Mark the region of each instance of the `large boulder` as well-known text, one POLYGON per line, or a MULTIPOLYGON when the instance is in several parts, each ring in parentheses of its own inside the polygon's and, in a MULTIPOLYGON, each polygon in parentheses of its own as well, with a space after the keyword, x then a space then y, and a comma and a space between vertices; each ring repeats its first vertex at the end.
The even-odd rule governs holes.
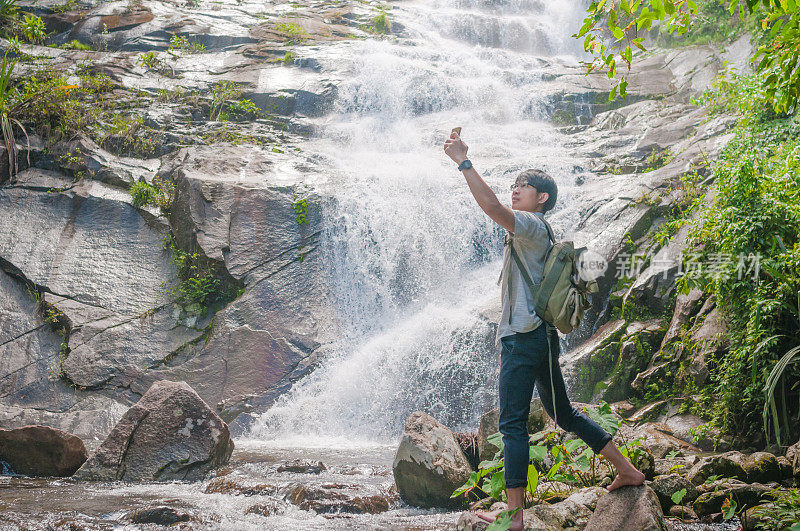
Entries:
POLYGON ((467 481, 472 472, 467 458, 464 454, 451 431, 428 414, 421 412, 414 412, 407 419, 400 444, 396 453, 393 465, 393 472, 398 491, 402 499, 410 505, 425 507, 436 507, 459 508, 466 506, 466 497, 451 498, 452 493, 467 481))
POLYGON ((742 464, 746 477, 747 483, 766 483, 783 479, 780 465, 775 455, 765 452, 757 452, 747 456, 742 464))
POLYGON ((710 456, 702 458, 687 472, 686 478, 695 485, 701 485, 709 478, 713 476, 718 476, 728 478, 746 479, 746 474, 740 460, 739 455, 726 455, 722 455, 710 456))
POLYGON ((227 425, 218 417, 186 382, 159 381, 153 385, 137 403, 129 409, 99 448, 74 476, 79 479, 96 480, 200 480, 208 472, 228 462, 234 447, 227 425))
POLYGON ((635 487, 624 487, 617 489, 602 496, 597 503, 595 510, 585 527, 585 531, 629 530, 648 531, 655 530, 662 531, 667 529, 658 496, 649 486, 642 485, 635 487))
POLYGON ((45 426, 36 425, 7 430, 0 428, 0 460, 5 461, 15 473, 33 476, 70 476, 87 460, 87 452, 81 439, 75 435, 56 429, 45 426))
MULTIPOLYGON (((478 432, 478 451, 480 460, 488 460, 493 458, 498 449, 492 444, 488 442, 488 437, 499 431, 499 408, 495 408, 481 416, 478 432)), ((539 398, 534 398, 530 404, 530 412, 528 417, 527 426, 529 434, 532 434, 543 429, 549 418, 543 407, 539 398)))
POLYGON ((734 479, 723 479, 705 487, 709 490, 699 495, 692 505, 694 510, 698 516, 703 516, 721 511, 722 506, 726 499, 736 500, 738 508, 745 509, 756 505, 760 502, 767 499, 770 488, 759 483, 748 484, 734 479))

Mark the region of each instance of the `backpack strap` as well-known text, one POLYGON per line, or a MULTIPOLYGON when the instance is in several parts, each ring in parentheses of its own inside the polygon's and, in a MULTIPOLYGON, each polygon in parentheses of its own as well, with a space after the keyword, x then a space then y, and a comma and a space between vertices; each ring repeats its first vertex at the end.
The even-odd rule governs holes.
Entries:
POLYGON ((556 238, 555 240, 554 234, 550 225, 543 217, 541 219, 543 222, 547 230, 550 241, 554 244, 556 243, 556 238))

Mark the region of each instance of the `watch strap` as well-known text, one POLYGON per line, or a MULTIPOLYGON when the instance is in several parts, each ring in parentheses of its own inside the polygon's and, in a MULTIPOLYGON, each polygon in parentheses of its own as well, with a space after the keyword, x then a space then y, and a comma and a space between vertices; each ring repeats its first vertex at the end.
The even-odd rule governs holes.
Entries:
POLYGON ((466 159, 458 166, 458 170, 461 171, 472 168, 472 164, 470 160, 466 159))

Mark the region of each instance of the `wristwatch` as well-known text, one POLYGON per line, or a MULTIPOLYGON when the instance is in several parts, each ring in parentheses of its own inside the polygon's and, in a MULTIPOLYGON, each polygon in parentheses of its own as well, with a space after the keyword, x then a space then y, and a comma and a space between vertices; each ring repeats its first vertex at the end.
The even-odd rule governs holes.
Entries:
POLYGON ((471 161, 468 159, 466 159, 458 166, 458 170, 461 171, 469 169, 473 167, 471 161))

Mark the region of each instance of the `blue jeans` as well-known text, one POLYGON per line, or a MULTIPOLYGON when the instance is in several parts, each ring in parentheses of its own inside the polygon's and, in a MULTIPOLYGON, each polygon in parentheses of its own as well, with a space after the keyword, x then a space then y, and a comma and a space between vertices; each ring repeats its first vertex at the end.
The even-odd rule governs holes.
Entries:
POLYGON ((526 487, 527 483, 527 473, 529 461, 529 437, 527 425, 534 385, 538 388, 543 407, 550 417, 556 419, 559 426, 566 431, 574 433, 584 441, 596 454, 613 438, 595 422, 574 408, 568 399, 564 381, 558 361, 560 349, 556 330, 544 324, 529 332, 515 334, 501 338, 502 348, 500 364, 499 389, 500 412, 499 426, 504 446, 506 488, 526 487), (548 356, 548 328, 550 332, 550 342, 553 358, 551 367, 548 356), (555 414, 552 410, 555 396, 555 414))

